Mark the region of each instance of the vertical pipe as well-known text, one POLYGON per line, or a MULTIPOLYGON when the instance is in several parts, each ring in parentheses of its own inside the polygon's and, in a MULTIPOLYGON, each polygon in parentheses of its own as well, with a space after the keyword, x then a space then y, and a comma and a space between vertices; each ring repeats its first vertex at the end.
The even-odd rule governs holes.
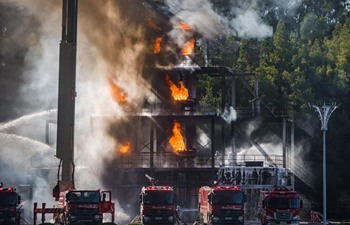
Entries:
POLYGON ((283 150, 282 148, 283 154, 283 168, 286 168, 286 120, 287 119, 283 118, 283 148, 282 146, 283 150))
POLYGON ((294 121, 292 121, 291 124, 291 143, 290 158, 290 166, 289 164, 290 169, 295 169, 290 167, 293 167, 294 162, 295 148, 295 144, 294 146, 295 140, 295 128, 294 121))
POLYGON ((327 210, 326 203, 327 205, 326 196, 327 196, 326 193, 327 193, 326 188, 326 130, 323 130, 323 225, 327 225, 327 210))
POLYGON ((211 160, 212 178, 214 178, 215 170, 214 172, 215 162, 215 139, 214 141, 215 137, 215 119, 214 115, 212 115, 211 120, 211 160))
POLYGON ((232 74, 231 79, 231 104, 234 109, 236 108, 236 95, 237 81, 236 76, 233 76, 232 74))
POLYGON ((221 146, 222 149, 221 150, 222 154, 221 163, 222 166, 225 166, 225 123, 226 122, 222 121, 221 126, 221 144, 222 148, 221 146))
POLYGON ((232 121, 231 124, 231 133, 232 141, 231 139, 232 143, 231 144, 232 148, 233 162, 233 166, 236 166, 237 164, 237 159, 236 146, 236 142, 235 137, 236 139, 235 129, 235 125, 232 121))
POLYGON ((205 65, 206 67, 209 66, 209 60, 210 52, 209 47, 210 43, 209 45, 209 40, 206 40, 206 46, 205 61, 205 65))
POLYGON ((154 164, 154 128, 152 124, 150 127, 150 168, 153 172, 154 164))
POLYGON ((260 100, 259 95, 259 79, 256 75, 255 78, 255 100, 256 98, 255 102, 252 103, 255 104, 255 112, 257 116, 260 116, 261 112, 260 100))
POLYGON ((225 110, 226 102, 225 103, 226 99, 226 86, 225 82, 226 83, 225 77, 223 74, 221 77, 221 83, 222 95, 221 104, 221 108, 222 112, 225 110))
POLYGON ((37 215, 37 211, 36 213, 37 209, 37 202, 35 202, 34 205, 33 213, 33 217, 34 225, 36 225, 37 215))
POLYGON ((45 221, 45 214, 46 208, 45 210, 46 206, 46 203, 42 203, 42 223, 46 222, 45 221))
MULTIPOLYGON (((237 164, 237 160, 236 143, 235 125, 232 121, 231 124, 231 129, 232 141, 231 145, 232 151, 231 149, 233 156, 234 160, 233 164, 235 165, 237 164)), ((237 80, 236 76, 232 75, 231 78, 231 105, 236 111, 236 94, 237 80)))
MULTIPOLYGON (((222 121, 221 126, 221 151, 222 155, 221 164, 223 167, 225 164, 225 123, 226 122, 222 121)), ((221 77, 222 98, 221 107, 221 112, 224 113, 226 104, 226 92, 225 77, 223 74, 221 77)))

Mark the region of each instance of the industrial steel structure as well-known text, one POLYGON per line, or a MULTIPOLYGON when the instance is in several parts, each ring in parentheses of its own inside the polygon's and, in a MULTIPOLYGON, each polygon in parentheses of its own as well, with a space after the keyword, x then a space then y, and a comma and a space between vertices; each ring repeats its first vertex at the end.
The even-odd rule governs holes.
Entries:
MULTIPOLYGON (((196 208, 198 204, 197 193, 200 186, 209 185, 211 181, 217 179, 218 172, 222 166, 228 166, 239 174, 241 181, 240 185, 253 194, 259 189, 270 189, 277 184, 278 177, 285 176, 289 179, 288 187, 294 190, 294 175, 287 169, 291 159, 294 143, 294 124, 291 110, 273 110, 259 97, 257 80, 255 88, 251 88, 245 80, 243 76, 254 76, 254 74, 240 73, 225 67, 202 67, 192 70, 181 68, 167 70, 153 69, 157 77, 162 77, 162 74, 167 74, 176 82, 183 80, 190 94, 186 101, 175 101, 171 99, 169 92, 165 83, 165 89, 160 85, 161 81, 155 81, 152 89, 157 96, 164 96, 164 101, 153 104, 147 103, 137 111, 130 111, 128 118, 129 124, 121 127, 129 136, 128 142, 132 143, 128 154, 119 154, 108 168, 108 173, 112 170, 115 176, 123 179, 108 179, 108 183, 122 202, 132 198, 132 190, 136 190, 145 183, 144 174, 148 173, 166 185, 173 186, 178 196, 178 204, 185 208, 196 208), (196 85, 194 85, 203 74, 222 80, 222 93, 226 93, 229 88, 232 94, 231 107, 235 110, 236 118, 228 122, 224 115, 228 108, 224 103, 225 96, 222 96, 222 105, 220 109, 210 108, 201 108, 198 103, 196 85), (280 128, 281 148, 276 150, 276 154, 270 155, 265 145, 257 140, 253 140, 246 134, 242 125, 257 120, 265 124, 273 124, 280 128), (182 125, 187 150, 176 154, 169 146, 170 131, 175 120, 182 125), (237 82, 240 82, 250 95, 256 100, 251 108, 240 108, 235 106, 237 82), (259 154, 249 155, 237 154, 237 138, 240 143, 245 142, 255 148, 259 154), (253 171, 258 171, 260 178, 252 178, 253 171), (204 143, 199 136, 205 134, 207 139, 204 143), (228 76, 232 84, 227 84, 225 80, 228 76), (282 173, 277 171, 285 169, 282 173)), ((92 116, 92 131, 95 123, 102 118, 92 116)))
MULTIPOLYGON (((125 111, 130 122, 120 127, 131 146, 129 154, 121 154, 113 159, 113 163, 108 166, 108 176, 113 173, 116 179, 109 179, 108 185, 116 194, 120 201, 130 201, 130 196, 134 195, 132 191, 134 187, 136 192, 145 183, 143 178, 146 173, 162 181, 164 185, 173 186, 180 197, 178 203, 181 207, 190 208, 195 208, 198 204, 196 195, 198 187, 208 185, 210 181, 217 178, 217 173, 221 166, 235 166, 234 171, 240 172, 240 178, 246 189, 253 189, 260 188, 264 185, 275 185, 271 183, 262 183, 268 178, 261 175, 266 172, 276 179, 278 168, 288 168, 289 153, 293 151, 294 131, 292 112, 286 109, 279 111, 271 107, 259 92, 259 80, 255 74, 236 71, 226 67, 197 66, 177 66, 172 69, 162 69, 150 66, 147 70, 153 74, 151 84, 154 95, 158 97, 158 102, 150 102, 146 99, 140 108, 125 111), (273 123, 280 124, 282 147, 271 155, 258 140, 249 138, 244 129, 242 124, 257 120, 264 124, 273 123), (199 104, 198 81, 205 75, 221 81, 221 104, 220 108, 210 107, 204 107, 199 104), (169 144, 170 132, 175 123, 181 124, 184 135, 185 148, 180 151, 173 151, 169 144), (188 89, 188 97, 180 100, 173 99, 170 92, 169 83, 180 83, 188 89), (236 104, 238 87, 243 87, 252 100, 247 103, 251 108, 239 108, 236 104), (247 154, 241 155, 237 153, 237 140, 250 144, 260 153, 252 155, 247 154), (254 169, 260 171, 260 183, 254 181, 252 177, 254 169), (246 80, 246 76, 251 76, 256 80, 253 88, 246 80), (231 92, 231 99, 230 104, 226 104, 227 92, 231 92), (201 140, 200 134, 205 136, 205 141, 201 140), (266 167, 273 167, 269 171, 266 167)), ((61 161, 62 171, 59 175, 58 192, 74 188, 74 124, 76 45, 77 15, 77 0, 73 1, 63 1, 63 9, 62 38, 60 50, 60 67, 57 132, 57 156, 61 161)), ((95 130, 94 125, 102 117, 91 115, 91 131, 95 130)), ((289 172, 285 170, 285 176, 291 176, 289 172)))

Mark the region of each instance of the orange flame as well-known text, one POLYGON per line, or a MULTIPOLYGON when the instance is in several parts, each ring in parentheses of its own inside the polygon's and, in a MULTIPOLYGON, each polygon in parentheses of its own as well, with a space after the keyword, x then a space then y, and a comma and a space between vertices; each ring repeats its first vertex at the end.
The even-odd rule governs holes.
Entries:
POLYGON ((166 82, 167 82, 172 93, 171 94, 175 101, 176 100, 185 100, 189 97, 188 90, 184 85, 183 81, 179 81, 179 83, 180 87, 179 87, 173 83, 170 79, 169 75, 166 75, 166 82))
POLYGON ((187 150, 185 144, 184 139, 181 133, 181 127, 180 123, 179 123, 175 121, 174 124, 172 131, 173 132, 173 136, 169 139, 169 143, 171 147, 172 147, 175 152, 175 153, 179 153, 187 150))
POLYGON ((182 50, 181 49, 181 54, 184 55, 188 55, 192 54, 195 46, 195 40, 193 37, 190 41, 186 42, 182 50))
POLYGON ((181 22, 180 21, 179 26, 182 30, 192 30, 192 28, 187 24, 183 22, 181 22))
POLYGON ((111 90, 113 98, 116 102, 123 103, 127 102, 126 101, 126 97, 125 93, 122 92, 119 87, 114 81, 110 79, 109 82, 109 83, 111 90))
POLYGON ((159 53, 161 51, 161 47, 162 37, 157 37, 155 41, 154 50, 153 50, 155 54, 159 53))
POLYGON ((128 143, 128 144, 121 147, 118 151, 118 152, 122 154, 126 154, 130 152, 130 143, 128 143))

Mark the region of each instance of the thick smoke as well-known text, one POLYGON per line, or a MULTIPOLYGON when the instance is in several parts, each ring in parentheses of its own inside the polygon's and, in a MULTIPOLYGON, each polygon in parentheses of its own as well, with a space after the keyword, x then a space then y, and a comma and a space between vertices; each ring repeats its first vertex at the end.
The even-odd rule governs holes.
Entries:
MULTIPOLYGON (((110 158, 115 154, 114 147, 117 143, 105 133, 109 123, 124 116, 123 108, 112 99, 109 83, 111 79, 119 85, 126 94, 130 107, 139 104, 144 95, 148 93, 149 89, 141 74, 143 68, 142 55, 145 47, 142 28, 132 21, 124 20, 117 1, 106 1, 102 3, 98 1, 79 1, 77 72, 76 126, 75 144, 76 168, 76 188, 102 188, 106 185, 101 183, 101 175, 104 171, 105 159, 110 158), (101 120, 93 120, 102 115, 112 115, 101 120)), ((59 44, 61 29, 61 6, 60 1, 33 0, 15 1, 1 0, 1 4, 6 4, 36 19, 34 24, 28 22, 27 26, 37 30, 37 34, 26 52, 17 52, 25 55, 25 69, 23 73, 25 80, 20 88, 22 95, 28 102, 41 103, 36 105, 39 110, 47 107, 57 100, 57 89, 59 44), (38 91, 31 95, 26 95, 28 89, 37 89, 38 91)), ((117 220, 125 220, 130 219, 119 207, 117 202, 117 220)), ((48 196, 45 200, 34 194, 35 201, 51 202, 51 193, 46 194, 40 191, 42 196, 48 196)), ((42 161, 46 161, 54 158, 54 153, 43 156, 42 161)), ((53 186, 52 182, 46 182, 45 189, 50 193, 53 186)), ((14 148, 17 155, 25 154, 22 148, 14 148)), ((10 157, 11 162, 18 164, 18 158, 10 157)), ((14 173, 21 174, 22 168, 15 168, 14 173)), ((2 130, 6 132, 14 129, 8 126, 2 130)), ((38 174, 37 178, 42 181, 47 179, 38 174)), ((18 177, 17 183, 25 182, 22 178, 18 177)), ((10 142, 1 142, 6 146, 10 142)), ((17 36, 19 43, 22 37, 17 36)), ((1 167, 7 167, 2 162, 1 167)), ((22 112, 26 112, 25 105, 22 112)), ((29 103, 28 107, 33 108, 29 103)), ((17 131, 24 135, 22 131, 17 131)))
MULTIPOLYGON (((50 45, 52 43, 43 43, 41 37, 40 16, 33 15, 24 6, 13 1, 8 1, 2 0, 0 3, 1 19, 0 26, 2 31, 0 37, 0 57, 2 62, 0 69, 1 79, 0 86, 1 98, 0 103, 1 111, 0 120, 12 119, 25 114, 40 110, 42 108, 49 108, 57 105, 52 103, 56 100, 52 98, 52 94, 47 95, 42 93, 57 93, 57 87, 55 87, 56 80, 42 71, 36 71, 35 67, 40 63, 44 66, 49 65, 52 59, 49 55, 56 52, 44 52, 40 45, 50 45), (32 79, 40 80, 36 86, 32 79), (30 60, 27 58, 33 58, 30 60)), ((54 71, 56 67, 49 67, 46 71, 54 71)), ((53 14, 49 19, 55 16, 53 14)))
MULTIPOLYGON (((103 1, 85 0, 79 2, 77 72, 76 127, 75 143, 76 171, 76 188, 103 188, 109 184, 103 184, 100 178, 104 171, 106 162, 116 154, 115 148, 120 144, 115 138, 106 135, 110 125, 125 118, 125 110, 134 109, 141 104, 145 96, 151 96, 150 87, 142 72, 145 65, 145 52, 150 50, 145 38, 144 18, 142 1, 136 0, 121 1, 109 0, 103 1), (120 104, 113 99, 110 88, 110 81, 114 81, 125 94, 127 101, 127 106, 120 104)), ((61 1, 35 0, 0 0, 0 3, 16 9, 13 17, 24 15, 31 20, 25 20, 23 25, 13 24, 10 20, 6 26, 1 24, 2 32, 9 36, 18 43, 27 45, 21 49, 19 45, 6 49, 2 49, 2 54, 10 54, 14 52, 24 56, 25 67, 20 75, 23 79, 18 92, 10 97, 23 99, 24 104, 18 108, 19 113, 25 114, 29 111, 43 111, 56 107, 59 57, 59 43, 61 35, 61 1), (23 41, 26 32, 31 35, 23 41), (22 30, 29 27, 33 32, 22 30), (16 25, 16 29, 11 28, 16 25)), ((212 4, 204 0, 183 1, 179 0, 167 0, 166 2, 175 17, 187 23, 205 38, 214 39, 220 35, 236 34, 256 38, 263 38, 272 35, 272 30, 270 26, 264 23, 258 11, 241 7, 234 7, 235 17, 228 19, 214 9, 212 4), (247 29, 258 25, 260 29, 247 29)), ((1 153, 0 176, 14 183, 28 182, 27 177, 23 177, 23 172, 32 168, 14 168, 9 165, 33 165, 28 163, 36 155, 35 161, 58 162, 54 156, 53 147, 39 142, 46 142, 32 135, 37 133, 33 126, 32 132, 16 129, 17 124, 2 126, 1 133, 1 153), (7 173, 9 167, 13 173, 7 173)), ((41 187, 35 189, 34 197, 35 201, 52 202, 51 190, 56 177, 52 177, 52 172, 43 174, 33 170, 32 181, 41 187)), ((129 217, 119 208, 118 220, 126 221, 129 217)), ((1 64, 6 66, 6 60, 1 59, 1 64)))
POLYGON ((270 26, 264 23, 259 16, 255 11, 250 10, 248 11, 240 12, 237 16, 237 17, 231 20, 231 23, 233 27, 235 27, 239 37, 243 37, 254 38, 262 39, 267 37, 271 37, 273 34, 273 28, 270 26))

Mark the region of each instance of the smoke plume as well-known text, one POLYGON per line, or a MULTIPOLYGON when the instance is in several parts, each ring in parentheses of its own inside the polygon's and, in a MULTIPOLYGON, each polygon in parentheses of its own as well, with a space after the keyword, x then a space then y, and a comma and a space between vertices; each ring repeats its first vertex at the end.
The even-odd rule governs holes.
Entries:
MULTIPOLYGON (((131 19, 125 19, 128 13, 133 16, 133 9, 137 9, 138 1, 128 1, 130 11, 121 11, 119 2, 111 1, 100 2, 91 0, 79 2, 77 70, 76 128, 75 144, 76 166, 76 188, 102 188, 109 185, 101 183, 100 177, 104 169, 105 160, 115 153, 114 149, 115 141, 104 132, 110 123, 124 116, 124 109, 113 98, 108 84, 110 80, 115 81, 123 90, 126 94, 130 107, 139 105, 140 101, 148 92, 147 82, 142 78, 143 61, 142 57, 145 46, 143 38, 143 28, 131 19), (93 120, 102 114, 107 116, 102 120, 93 120), (80 177, 79 174, 86 174, 80 177), (94 121, 93 128, 91 122, 94 121)), ((25 113, 27 108, 47 109, 49 107, 56 106, 57 98, 57 93, 59 42, 61 30, 61 5, 59 1, 38 0, 34 1, 25 0, 17 1, 1 0, 1 4, 5 4, 9 7, 16 9, 14 14, 20 17, 24 14, 33 19, 34 22, 28 21, 26 27, 32 27, 37 33, 28 45, 27 51, 21 51, 21 48, 12 50, 24 56, 25 67, 23 71, 24 82, 20 89, 20 97, 34 104, 29 104, 21 109, 25 113)), ((119 207, 117 202, 117 219, 122 220, 131 219, 119 207)), ((56 180, 56 176, 52 176, 51 182, 44 183, 37 181, 50 193, 52 188, 52 179, 56 180)), ((39 199, 45 202, 51 202, 51 194, 40 193, 41 196, 47 196, 47 199, 39 199)), ((10 32, 7 33, 14 38, 18 38, 19 44, 23 37, 10 32)), ((52 154, 43 156, 41 160, 46 161, 54 157, 54 152, 52 154)), ((18 155, 26 154, 22 148, 15 148, 18 155)), ((18 163, 18 158, 9 156, 9 161, 18 163)), ((18 179, 16 183, 27 182, 21 177, 12 176, 18 179)), ((48 179, 40 174, 36 177, 42 181, 48 179)), ((13 173, 21 174, 22 168, 16 168, 13 173)), ((7 129, 3 128, 5 132, 13 129, 7 125, 7 129)), ((14 24, 8 23, 8 30, 14 24)), ((1 163, 1 168, 6 167, 5 163, 1 163)), ((0 142, 5 145, 9 145, 9 142, 0 142)), ((23 131, 16 130, 24 136, 23 131)), ((1 153, 7 154, 7 150, 1 153)), ((22 160, 29 160, 27 157, 22 160)), ((34 195, 35 199, 39 195, 34 195)))
POLYGON ((251 1, 248 5, 247 2, 240 1, 233 3, 228 17, 224 16, 224 13, 214 9, 213 5, 207 0, 197 0, 193 1, 175 0, 177 1, 168 0, 165 2, 169 5, 170 10, 177 18, 182 20, 187 23, 204 37, 210 39, 214 39, 222 35, 235 35, 240 37, 257 38, 264 38, 272 36, 273 30, 271 26, 265 23, 262 19, 262 12, 254 8, 255 1, 251 1))
MULTIPOLYGON (((101 182, 100 178, 105 169, 105 165, 116 153, 115 149, 121 141, 108 134, 112 125, 125 120, 125 112, 129 110, 138 110, 144 99, 151 97, 150 74, 144 74, 145 64, 151 61, 146 53, 150 51, 150 44, 147 36, 152 33, 152 37, 157 37, 156 27, 152 32, 147 21, 148 15, 141 0, 116 1, 112 0, 101 1, 91 0, 79 1, 77 69, 76 127, 75 142, 76 186, 86 188, 103 188, 109 185, 101 182), (126 99, 126 103, 116 101, 111 90, 111 83, 116 85, 126 99)), ((11 9, 5 19, 6 24, 0 24, 2 35, 10 37, 5 41, 13 41, 5 48, 1 49, 0 60, 1 68, 9 66, 4 57, 21 56, 21 61, 25 66, 12 79, 20 84, 6 94, 10 100, 21 103, 16 106, 16 114, 25 115, 29 112, 45 111, 57 107, 59 51, 59 45, 61 34, 61 1, 35 0, 0 0, 0 6, 5 6, 11 9)), ((232 15, 227 18, 207 0, 165 0, 173 16, 166 30, 180 47, 186 40, 178 41, 179 36, 175 28, 179 19, 189 24, 194 30, 207 39, 214 39, 222 35, 235 35, 256 38, 264 38, 272 35, 272 28, 261 19, 261 13, 252 6, 236 5, 230 4, 232 15)), ((9 164, 26 165, 36 155, 35 161, 58 162, 54 155, 53 146, 37 143, 46 141, 37 137, 35 126, 31 124, 32 132, 16 129, 16 123, 1 127, 1 152, 0 176, 14 183, 28 182, 27 177, 23 177, 23 172, 32 168, 12 168, 9 164), (3 172, 12 169, 11 173, 3 172)), ((51 171, 43 174, 42 170, 32 169, 33 182, 41 186, 35 190, 34 197, 38 201, 39 197, 47 196, 47 200, 40 198, 43 202, 52 202, 50 191, 56 178, 51 171)), ((123 222, 131 218, 119 207, 116 211, 121 213, 116 217, 123 222)), ((20 127, 26 126, 22 122, 20 127)), ((228 120, 234 119, 231 115, 228 120)))

